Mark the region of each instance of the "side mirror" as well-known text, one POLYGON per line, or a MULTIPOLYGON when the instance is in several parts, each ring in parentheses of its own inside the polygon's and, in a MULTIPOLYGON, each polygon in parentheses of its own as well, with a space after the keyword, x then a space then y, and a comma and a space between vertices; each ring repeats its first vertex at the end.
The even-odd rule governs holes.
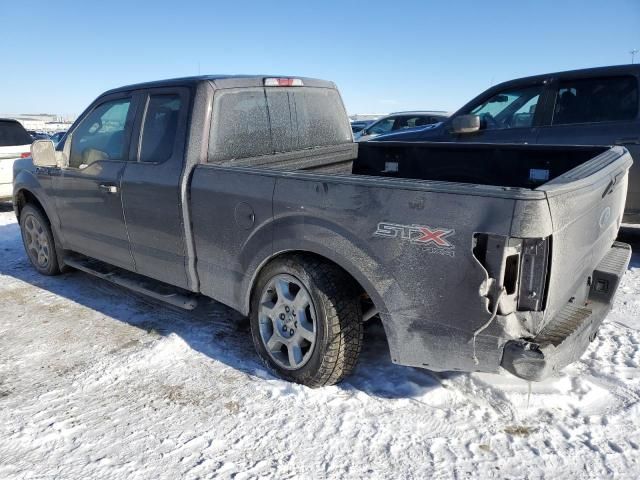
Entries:
POLYGON ((470 114, 468 115, 460 115, 452 119, 452 129, 453 133, 461 134, 470 133, 476 132, 480 130, 480 117, 477 115, 470 114))
POLYGON ((56 158, 56 154, 52 140, 47 140, 41 139, 33 142, 31 146, 31 154, 34 166, 49 167, 56 167, 58 166, 56 158))

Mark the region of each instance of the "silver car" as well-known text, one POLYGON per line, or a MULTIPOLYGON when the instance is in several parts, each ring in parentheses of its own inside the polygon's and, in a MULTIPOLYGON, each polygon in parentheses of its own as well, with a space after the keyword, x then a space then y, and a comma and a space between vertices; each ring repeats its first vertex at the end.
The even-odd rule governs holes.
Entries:
POLYGON ((354 140, 358 142, 369 140, 379 135, 395 132, 402 130, 423 127, 440 123, 448 118, 449 114, 443 111, 408 111, 404 112, 395 112, 379 119, 375 122, 354 135, 354 140))

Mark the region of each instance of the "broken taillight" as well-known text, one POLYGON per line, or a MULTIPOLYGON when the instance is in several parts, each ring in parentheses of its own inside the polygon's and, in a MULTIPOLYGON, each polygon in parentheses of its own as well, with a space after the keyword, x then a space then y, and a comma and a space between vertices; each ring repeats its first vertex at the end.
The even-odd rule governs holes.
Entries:
POLYGON ((474 235, 473 255, 486 270, 489 282, 486 287, 485 294, 489 300, 490 311, 500 295, 500 312, 504 314, 516 311, 539 311, 544 309, 544 302, 549 258, 550 242, 549 238, 529 239, 513 238, 501 235, 478 233, 474 235))

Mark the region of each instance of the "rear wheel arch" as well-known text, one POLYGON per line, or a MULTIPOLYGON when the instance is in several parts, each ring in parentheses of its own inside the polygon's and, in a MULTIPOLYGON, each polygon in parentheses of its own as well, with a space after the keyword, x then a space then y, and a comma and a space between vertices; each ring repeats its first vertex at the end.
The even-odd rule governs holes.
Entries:
POLYGON ((355 369, 363 338, 361 287, 344 269, 320 256, 297 251, 275 256, 257 273, 256 280, 251 290, 251 306, 249 314, 253 340, 257 353, 267 367, 280 377, 312 387, 316 387, 338 383, 355 369))
POLYGON ((347 277, 351 279, 356 287, 364 298, 368 298, 378 312, 385 311, 382 300, 372 287, 363 285, 364 282, 359 281, 356 274, 343 266, 321 254, 307 250, 286 250, 277 253, 265 259, 261 262, 253 273, 245 295, 244 302, 245 313, 249 313, 251 299, 254 294, 258 279, 267 266, 277 260, 289 257, 306 257, 332 265, 343 271, 347 277))

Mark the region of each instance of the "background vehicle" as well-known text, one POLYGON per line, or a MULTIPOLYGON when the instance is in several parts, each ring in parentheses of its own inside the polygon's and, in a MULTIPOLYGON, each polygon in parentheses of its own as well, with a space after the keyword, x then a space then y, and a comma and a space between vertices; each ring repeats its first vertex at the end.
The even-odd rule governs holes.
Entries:
POLYGON ((50 138, 49 135, 43 132, 39 132, 31 130, 27 130, 28 134, 31 136, 32 140, 33 141, 37 140, 44 139, 46 140, 50 138))
POLYGON ((14 161, 18 158, 30 156, 30 147, 32 140, 28 133, 19 122, 9 119, 0 119, 0 201, 10 200, 12 196, 13 166, 14 161))
POLYGON ((262 360, 282 377, 311 386, 340 382, 354 367, 362 344, 362 321, 379 314, 385 329, 393 363, 440 370, 474 370, 496 372, 502 367, 523 378, 539 380, 580 357, 608 311, 631 254, 627 245, 614 243, 622 214, 630 158, 625 148, 468 145, 367 142, 355 145, 341 99, 333 84, 319 79, 247 77, 196 77, 122 87, 103 94, 81 115, 55 152, 50 141, 35 141, 32 158, 15 164, 14 203, 29 260, 41 274, 58 274, 62 265, 70 266, 184 308, 193 308, 198 292, 249 315, 254 345, 262 360))
POLYGON ((359 132, 363 129, 375 122, 375 120, 358 120, 354 121, 350 121, 351 125, 352 133, 355 133, 354 134, 359 132))
MULTIPOLYGON (((585 145, 624 145, 635 159, 640 160, 640 65, 622 65, 539 75, 505 82, 490 88, 466 104, 441 125, 433 129, 394 134, 376 139, 382 141, 410 141, 467 142, 585 145)), ((632 223, 640 223, 640 161, 630 169, 629 186, 624 221, 632 223)))
POLYGON ((366 141, 379 135, 390 133, 392 132, 435 124, 443 121, 448 118, 448 113, 440 111, 413 111, 409 112, 396 112, 382 118, 361 130, 354 138, 357 142, 366 141))
POLYGON ((62 131, 54 133, 50 137, 50 139, 53 141, 54 145, 57 145, 66 133, 66 131, 62 131))

